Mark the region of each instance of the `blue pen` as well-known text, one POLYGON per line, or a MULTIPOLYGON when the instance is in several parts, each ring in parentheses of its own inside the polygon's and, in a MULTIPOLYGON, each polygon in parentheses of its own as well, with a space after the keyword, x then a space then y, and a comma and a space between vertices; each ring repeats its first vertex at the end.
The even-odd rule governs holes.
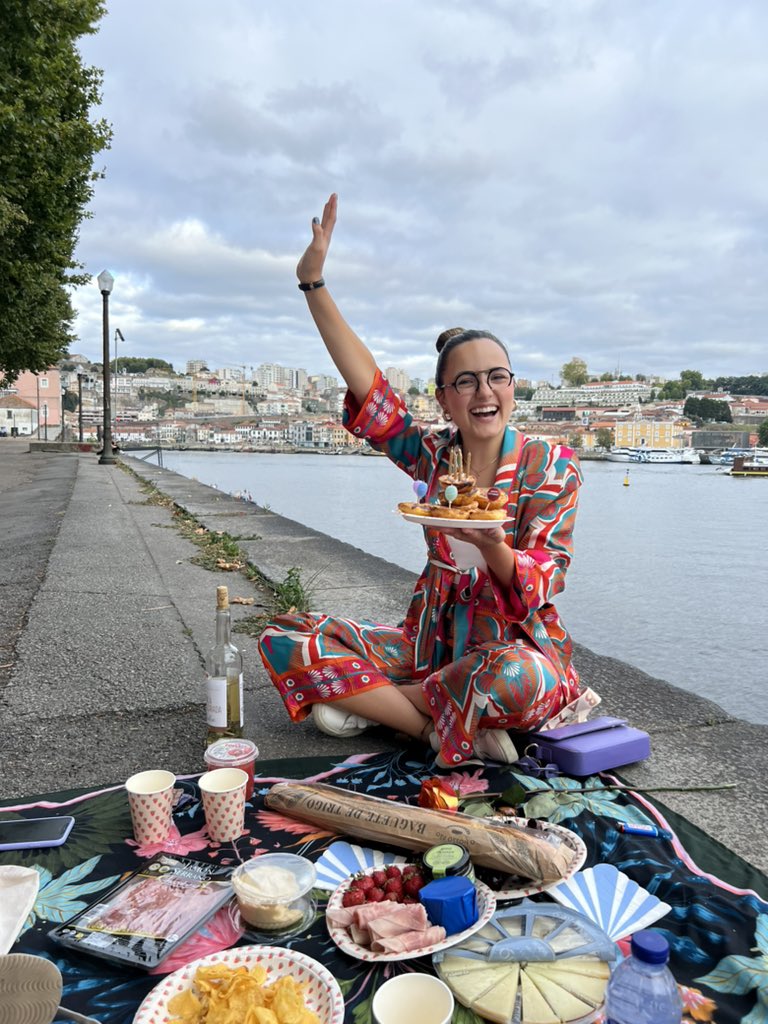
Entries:
POLYGON ((652 825, 640 824, 632 824, 624 822, 618 822, 617 827, 622 833, 634 835, 645 835, 651 837, 667 839, 671 839, 672 835, 669 831, 660 829, 652 825))

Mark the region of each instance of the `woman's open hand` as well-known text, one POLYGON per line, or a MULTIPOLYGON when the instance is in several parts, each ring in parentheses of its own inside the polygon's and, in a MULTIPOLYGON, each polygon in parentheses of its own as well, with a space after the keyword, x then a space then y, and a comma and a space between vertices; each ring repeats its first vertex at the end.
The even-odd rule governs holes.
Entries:
POLYGON ((309 283, 319 280, 323 274, 324 264, 330 243, 337 216, 337 196, 334 192, 329 198, 324 207, 322 217, 319 221, 315 218, 312 223, 312 240, 297 264, 296 273, 300 282, 309 283))
POLYGON ((481 529, 469 527, 458 527, 454 528, 441 528, 441 532, 446 536, 467 542, 478 548, 481 553, 504 543, 506 539, 506 534, 502 527, 487 529, 481 529))

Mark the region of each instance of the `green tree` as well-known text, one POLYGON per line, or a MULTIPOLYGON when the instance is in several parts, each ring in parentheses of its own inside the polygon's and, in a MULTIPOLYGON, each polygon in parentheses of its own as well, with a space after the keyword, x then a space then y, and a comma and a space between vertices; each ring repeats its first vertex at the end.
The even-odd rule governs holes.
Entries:
POLYGON ((582 441, 582 437, 580 433, 574 432, 569 436, 568 445, 573 449, 580 449, 582 441))
POLYGON ((721 389, 732 394, 747 395, 768 395, 768 374, 763 374, 759 376, 723 377, 716 378, 713 383, 713 389, 721 389))
POLYGON ((77 45, 78 38, 94 32, 106 8, 99 0, 4 0, 0 12, 0 384, 13 382, 22 370, 41 371, 58 361, 66 352, 71 339, 70 328, 74 316, 67 288, 89 280, 73 257, 79 228, 100 173, 93 169, 93 156, 108 145, 112 133, 104 120, 91 120, 88 115, 100 98, 101 71, 83 65, 77 45))
POLYGON ((680 380, 686 394, 690 391, 697 391, 704 390, 708 387, 709 383, 704 379, 702 374, 698 371, 692 370, 683 370, 680 374, 680 380))
POLYGON ((702 400, 694 397, 687 397, 685 403, 683 410, 683 415, 691 419, 697 419, 702 416, 701 407, 702 400))
POLYGON ((605 372, 600 375, 599 380, 602 382, 608 382, 613 381, 614 375, 610 372, 605 372))
POLYGON ((764 419, 760 424, 758 428, 758 441, 761 446, 768 446, 768 419, 764 419))
POLYGON ((586 361, 578 357, 574 357, 568 362, 562 366, 560 373, 561 379, 566 385, 575 386, 579 386, 585 384, 589 378, 586 361))
POLYGON ((609 428, 602 427, 597 429, 595 437, 596 443, 598 447, 608 450, 614 445, 614 431, 609 428))
MULTIPOLYGON (((144 374, 150 371, 162 371, 170 374, 174 373, 172 364, 164 360, 153 357, 147 358, 126 356, 118 358, 119 369, 129 374, 144 374)), ((115 361, 111 359, 110 364, 114 373, 115 361)))
POLYGON ((661 388, 659 392, 659 398, 671 400, 679 400, 685 397, 684 389, 680 381, 666 381, 661 388))
POLYGON ((418 387, 412 385, 412 386, 408 388, 408 395, 414 397, 420 394, 418 387))
POLYGON ((72 390, 67 390, 64 394, 62 402, 64 410, 70 412, 74 412, 78 407, 78 393, 72 390))
POLYGON ((702 419, 709 421, 714 421, 717 417, 719 403, 712 399, 706 397, 699 400, 699 414, 702 419))

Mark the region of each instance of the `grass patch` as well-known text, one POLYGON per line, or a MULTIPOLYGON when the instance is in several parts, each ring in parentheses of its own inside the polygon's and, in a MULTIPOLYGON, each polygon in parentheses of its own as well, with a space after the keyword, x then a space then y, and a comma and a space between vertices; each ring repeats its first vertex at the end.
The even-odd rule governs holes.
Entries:
POLYGON ((315 587, 320 571, 316 572, 307 580, 303 580, 301 570, 297 567, 290 568, 282 582, 276 583, 268 579, 249 561, 237 542, 242 539, 261 540, 257 534, 243 538, 231 536, 223 531, 211 531, 152 484, 127 467, 120 465, 138 481, 141 493, 146 496, 146 504, 161 506, 169 510, 172 516, 172 525, 182 536, 198 548, 198 554, 192 557, 191 562, 208 570, 238 572, 265 593, 267 604, 260 606, 263 610, 256 614, 243 617, 231 626, 233 631, 255 637, 260 635, 269 619, 282 613, 310 611, 315 587))
POLYGON ((305 583, 302 579, 299 567, 292 567, 288 571, 284 580, 276 584, 261 578, 262 585, 269 590, 271 597, 270 608, 259 614, 242 618, 232 627, 234 632, 244 633, 253 637, 260 636, 269 620, 279 614, 310 611, 315 582, 319 575, 318 571, 305 583))

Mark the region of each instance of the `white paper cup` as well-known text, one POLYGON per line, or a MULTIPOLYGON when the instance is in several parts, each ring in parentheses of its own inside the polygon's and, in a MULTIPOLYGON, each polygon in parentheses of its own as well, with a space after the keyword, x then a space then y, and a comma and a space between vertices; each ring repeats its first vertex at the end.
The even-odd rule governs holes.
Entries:
POLYGON ((237 768, 223 768, 206 772, 200 777, 199 784, 202 796, 208 834, 213 841, 228 841, 238 838, 244 832, 245 795, 248 778, 247 772, 237 768))
POLYGON ((450 1024, 454 1007, 454 998, 448 986, 435 976, 414 972, 393 977, 378 988, 372 1000, 372 1012, 375 1024, 450 1024))
POLYGON ((148 770, 133 775, 126 781, 125 786, 128 796, 133 826, 134 837, 140 846, 164 840, 170 832, 173 789, 176 781, 176 776, 167 770, 148 770))

